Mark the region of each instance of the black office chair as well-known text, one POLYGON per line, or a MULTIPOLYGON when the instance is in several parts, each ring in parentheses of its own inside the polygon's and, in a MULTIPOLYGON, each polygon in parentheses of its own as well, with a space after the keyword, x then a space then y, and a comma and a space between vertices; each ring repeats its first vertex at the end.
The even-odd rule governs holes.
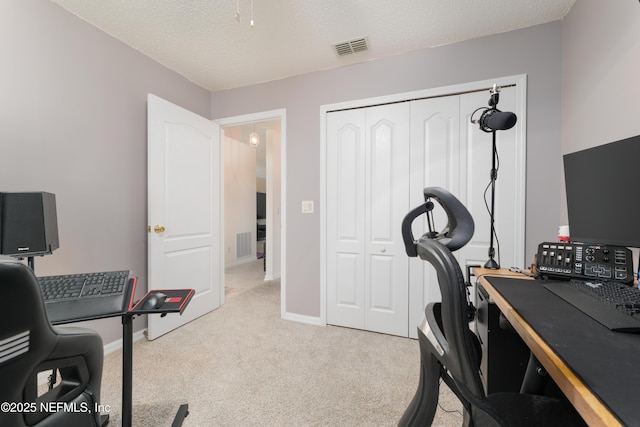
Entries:
POLYGON ((48 321, 44 303, 38 283, 31 269, 19 262, 11 260, 1 260, 0 265, 0 366, 0 402, 7 402, 0 412, 0 426, 22 427, 27 426, 50 427, 94 427, 106 424, 106 420, 95 409, 100 397, 100 390, 103 362, 103 345, 101 337, 93 330, 75 327, 54 328, 48 321), (38 372, 47 372, 56 369, 61 379, 54 387, 38 396, 38 372))
POLYGON ((425 309, 424 317, 418 328, 418 334, 421 357, 420 381, 415 395, 400 421, 399 426, 431 426, 437 406, 441 379, 446 383, 462 402, 464 409, 463 426, 562 426, 585 425, 572 406, 561 400, 539 395, 515 393, 498 393, 485 395, 479 372, 482 354, 478 338, 469 328, 469 323, 473 316, 473 311, 468 301, 466 285, 460 268, 451 251, 462 247, 471 239, 474 230, 473 219, 465 207, 452 195, 444 189, 433 187, 424 189, 425 204, 411 211, 403 222, 403 233, 407 254, 429 262, 436 270, 442 301, 428 304, 425 309), (442 232, 435 232, 429 223, 430 231, 415 242, 411 231, 411 224, 415 218, 423 213, 429 213, 434 207, 431 198, 440 203, 447 214, 448 224, 442 232))

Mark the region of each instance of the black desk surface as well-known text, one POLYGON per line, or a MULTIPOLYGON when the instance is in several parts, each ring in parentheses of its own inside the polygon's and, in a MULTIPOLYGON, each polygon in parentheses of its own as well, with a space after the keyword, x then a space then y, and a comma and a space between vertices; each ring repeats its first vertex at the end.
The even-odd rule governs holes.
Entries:
POLYGON ((557 354, 564 362, 623 424, 640 426, 640 334, 614 333, 541 286, 547 282, 500 277, 485 277, 489 282, 518 313, 557 354))

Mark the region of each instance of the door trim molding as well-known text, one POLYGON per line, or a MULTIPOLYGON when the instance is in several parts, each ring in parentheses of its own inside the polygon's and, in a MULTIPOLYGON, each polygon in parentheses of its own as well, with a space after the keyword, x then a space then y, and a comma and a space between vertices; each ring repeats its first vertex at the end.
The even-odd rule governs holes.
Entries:
POLYGON ((461 94, 470 92, 487 91, 495 84, 499 86, 515 86, 519 126, 517 136, 518 146, 523 148, 517 155, 518 169, 522 171, 522 179, 518 178, 517 186, 520 199, 517 205, 517 223, 521 232, 516 237, 516 259, 520 259, 524 263, 525 249, 526 171, 526 125, 527 119, 526 110, 527 74, 521 74, 485 80, 464 83, 428 89, 401 93, 324 105, 320 105, 320 254, 320 311, 319 324, 327 326, 327 253, 327 213, 326 209, 327 191, 326 185, 327 173, 327 136, 326 132, 327 114, 333 111, 368 107, 385 104, 461 94))

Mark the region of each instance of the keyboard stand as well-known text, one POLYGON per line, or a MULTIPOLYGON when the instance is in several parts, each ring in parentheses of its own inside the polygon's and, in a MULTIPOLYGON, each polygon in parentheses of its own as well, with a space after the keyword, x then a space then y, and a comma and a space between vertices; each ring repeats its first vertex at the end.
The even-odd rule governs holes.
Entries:
POLYGON ((133 315, 127 313, 122 316, 123 332, 123 360, 122 395, 122 427, 131 427, 132 423, 132 385, 133 363, 132 355, 133 349, 133 315))
MULTIPOLYGON (((132 427, 132 392, 133 360, 133 318, 137 315, 156 313, 163 315, 170 313, 182 313, 190 301, 195 292, 193 289, 173 289, 162 291, 180 302, 169 301, 158 309, 150 310, 141 309, 144 301, 150 292, 142 298, 135 306, 130 303, 126 312, 119 311, 114 313, 97 317, 90 316, 85 318, 58 319, 52 322, 53 325, 58 325, 110 317, 121 317, 123 327, 122 386, 122 427, 132 427)), ((189 413, 187 404, 182 404, 179 408, 171 427, 180 427, 189 413)), ((131 276, 126 297, 131 302, 134 296, 137 277, 131 276)), ((110 420, 108 415, 101 415, 100 421, 102 427, 110 420)))
MULTIPOLYGON (((133 350, 133 318, 137 315, 156 313, 163 315, 170 313, 182 313, 190 301, 191 297, 195 293, 193 289, 177 289, 175 290, 162 290, 171 296, 176 296, 181 297, 180 303, 173 303, 169 302, 165 303, 166 308, 162 307, 158 309, 150 310, 145 310, 141 308, 146 298, 153 291, 149 291, 145 296, 126 313, 122 315, 123 333, 123 366, 122 395, 122 427, 131 427, 132 423, 132 390, 133 360, 132 356, 133 350)), ((172 427, 180 427, 185 419, 188 415, 188 404, 181 404, 171 426, 172 427)))
MULTIPOLYGON (((132 386, 133 364, 132 354, 133 352, 133 320, 134 314, 128 313, 122 316, 123 332, 123 369, 122 392, 122 427, 132 427, 132 386)), ((177 427, 181 426, 184 420, 188 415, 188 404, 181 404, 170 427, 177 427)))

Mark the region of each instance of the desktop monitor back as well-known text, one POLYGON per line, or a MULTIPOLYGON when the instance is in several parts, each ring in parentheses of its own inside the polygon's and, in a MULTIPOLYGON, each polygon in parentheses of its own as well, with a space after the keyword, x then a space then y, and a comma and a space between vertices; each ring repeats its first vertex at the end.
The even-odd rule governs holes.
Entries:
POLYGON ((49 254, 59 247, 58 230, 55 195, 47 192, 35 192, 13 193, 2 192, 0 196, 0 254, 16 257, 25 257, 49 254))
POLYGON ((640 228, 637 223, 640 212, 640 199, 635 191, 640 177, 640 136, 630 138, 564 155, 564 165, 568 215, 571 240, 575 242, 633 247, 640 247, 640 228))

